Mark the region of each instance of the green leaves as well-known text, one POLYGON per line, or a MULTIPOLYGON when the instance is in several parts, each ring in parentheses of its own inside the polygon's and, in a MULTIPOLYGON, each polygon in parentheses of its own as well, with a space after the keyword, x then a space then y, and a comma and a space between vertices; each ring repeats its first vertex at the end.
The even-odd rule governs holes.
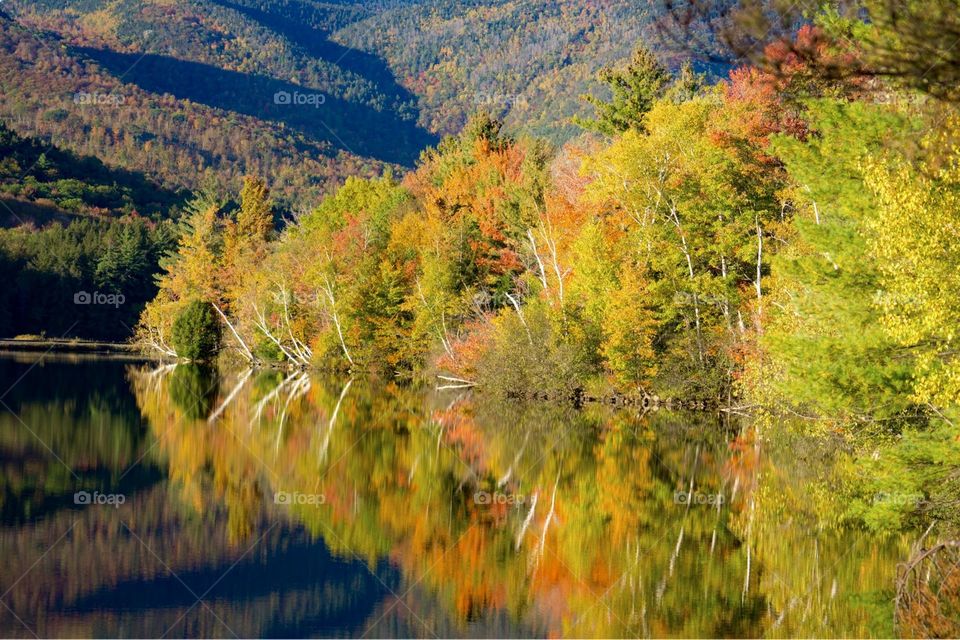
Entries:
POLYGON ((594 106, 597 114, 595 120, 576 118, 576 123, 585 129, 594 130, 612 137, 632 129, 641 131, 645 129, 644 116, 650 110, 657 99, 661 97, 671 82, 671 75, 650 50, 641 45, 635 51, 630 61, 626 65, 603 68, 598 75, 598 79, 606 85, 612 95, 609 102, 590 95, 584 96, 584 100, 594 106))
POLYGON ((776 308, 763 341, 766 351, 781 374, 772 382, 781 395, 803 409, 825 415, 845 415, 849 417, 890 417, 910 409, 910 366, 898 353, 897 345, 882 328, 874 301, 882 285, 880 266, 869 244, 878 203, 875 193, 865 185, 864 164, 881 150, 893 131, 902 130, 902 118, 882 108, 825 100, 810 105, 809 117, 816 134, 804 141, 783 137, 776 138, 773 146, 794 183, 793 196, 799 211, 792 226, 796 237, 774 261, 776 308))
POLYGON ((191 361, 209 361, 216 355, 220 348, 222 332, 220 321, 210 301, 192 300, 187 304, 174 321, 171 334, 172 344, 178 356, 191 361))

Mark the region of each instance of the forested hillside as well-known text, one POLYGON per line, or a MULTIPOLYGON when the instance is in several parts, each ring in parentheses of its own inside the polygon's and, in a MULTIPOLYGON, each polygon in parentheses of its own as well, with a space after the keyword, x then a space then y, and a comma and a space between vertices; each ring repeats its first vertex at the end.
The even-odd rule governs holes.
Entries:
POLYGON ((404 85, 418 97, 421 108, 421 122, 432 131, 449 135, 460 131, 471 113, 482 108, 501 118, 510 133, 529 132, 559 143, 578 133, 571 118, 589 113, 580 97, 603 89, 596 77, 598 70, 628 56, 637 42, 658 38, 650 23, 663 9, 662 3, 625 0, 536 0, 529 2, 494 0, 432 0, 403 3, 389 10, 380 11, 337 32, 334 37, 352 47, 377 52, 387 60, 404 85))
POLYGON ((4 204, 0 209, 6 227, 29 223, 42 224, 54 218, 63 220, 73 215, 112 217, 129 214, 145 216, 155 220, 167 217, 176 217, 179 207, 183 204, 187 191, 165 189, 138 173, 107 167, 98 158, 80 156, 32 138, 24 138, 11 131, 0 121, 0 199, 4 204))
POLYGON ((85 289, 118 292, 123 284, 96 266, 116 243, 117 230, 143 216, 155 222, 176 217, 191 193, 227 202, 246 176, 268 176, 276 222, 308 211, 350 176, 368 178, 413 167, 421 153, 447 135, 459 132, 474 111, 506 117, 507 130, 537 132, 559 142, 577 132, 571 117, 590 113, 580 94, 598 91, 596 71, 626 55, 650 24, 647 9, 619 0, 518 3, 495 0, 428 0, 379 3, 294 0, 207 0, 169 1, 18 0, 4 4, 0 19, 0 133, 4 154, 0 170, 0 201, 5 230, 6 266, 14 272, 6 334, 41 333, 120 338, 130 334, 140 304, 154 295, 146 270, 156 269, 169 235, 146 232, 145 263, 132 268, 139 283, 121 322, 106 328, 98 321, 64 322, 56 301, 85 289), (36 278, 44 280, 50 300, 26 309, 36 278), (77 215, 97 218, 89 223, 71 222, 77 215))
MULTIPOLYGON (((8 127, 22 134, 54 141, 59 147, 86 156, 97 157, 109 166, 145 173, 168 188, 212 186, 224 190, 249 172, 276 175, 278 192, 292 194, 294 189, 315 194, 323 193, 348 175, 378 172, 384 165, 374 160, 362 159, 323 140, 309 140, 289 128, 240 113, 179 98, 167 93, 153 93, 123 81, 109 71, 76 50, 64 47, 49 35, 38 34, 0 15, 0 115, 4 115, 8 127)), ((166 70, 163 77, 174 78, 181 72, 166 70)))
POLYGON ((12 16, 1 21, 4 57, 1 112, 18 132, 57 139, 63 146, 125 168, 145 172, 169 184, 194 188, 201 185, 236 188, 242 175, 270 175, 275 195, 306 205, 349 175, 372 175, 388 164, 411 167, 422 150, 463 127, 471 113, 483 109, 504 118, 508 130, 533 132, 559 142, 577 133, 571 118, 589 113, 581 94, 598 92, 597 70, 629 55, 635 42, 655 35, 648 25, 656 11, 626 0, 539 0, 532 4, 498 0, 429 0, 381 3, 256 0, 192 0, 181 2, 47 0, 17 1, 5 3, 12 16))

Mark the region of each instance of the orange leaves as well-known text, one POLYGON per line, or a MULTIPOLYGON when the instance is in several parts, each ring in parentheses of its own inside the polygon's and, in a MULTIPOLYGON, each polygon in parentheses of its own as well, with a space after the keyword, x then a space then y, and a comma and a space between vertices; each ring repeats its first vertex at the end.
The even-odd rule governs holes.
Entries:
POLYGON ((496 136, 494 123, 477 122, 477 134, 466 133, 458 139, 448 139, 445 144, 450 146, 426 160, 413 176, 407 178, 406 184, 421 203, 427 217, 442 221, 446 238, 446 252, 467 251, 469 255, 460 257, 469 261, 477 279, 469 284, 487 286, 502 275, 518 272, 521 268, 520 247, 525 230, 522 223, 526 183, 529 177, 526 165, 529 155, 526 146, 496 136))
POLYGON ((451 342, 451 352, 442 354, 436 362, 436 367, 440 370, 448 372, 463 379, 472 380, 476 378, 478 364, 485 353, 493 337, 493 327, 488 321, 479 320, 465 325, 463 337, 451 342))
POLYGON ((769 170, 777 164, 776 160, 765 152, 773 134, 782 133, 801 138, 807 134, 806 124, 798 111, 784 102, 781 84, 781 79, 753 67, 744 67, 731 72, 730 81, 724 84, 724 108, 717 113, 710 132, 711 140, 720 147, 735 151, 743 160, 757 164, 765 170, 769 170))

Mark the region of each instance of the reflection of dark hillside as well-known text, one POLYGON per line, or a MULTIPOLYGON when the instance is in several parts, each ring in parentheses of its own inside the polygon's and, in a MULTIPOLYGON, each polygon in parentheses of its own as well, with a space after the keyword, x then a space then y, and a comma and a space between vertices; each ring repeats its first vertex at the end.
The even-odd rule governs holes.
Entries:
MULTIPOLYGON (((309 539, 302 530, 290 530, 258 547, 256 552, 230 562, 228 557, 221 563, 177 570, 177 577, 162 574, 147 578, 133 577, 70 604, 71 615, 108 618, 119 612, 141 622, 133 635, 148 637, 176 624, 171 633, 192 635, 196 625, 204 625, 203 635, 226 634, 219 622, 203 607, 196 609, 181 622, 175 623, 181 613, 195 603, 196 599, 182 584, 180 579, 197 595, 208 593, 204 599, 233 631, 243 637, 285 637, 330 635, 340 629, 355 626, 367 618, 376 602, 389 593, 385 585, 397 590, 397 572, 384 564, 377 568, 375 577, 361 562, 334 559, 321 541, 309 539), (294 610, 272 606, 277 601, 297 605, 294 610)), ((128 621, 124 626, 124 634, 129 628, 128 621)))
POLYGON ((100 466, 75 472, 76 478, 56 460, 39 455, 36 451, 14 452, 4 448, 0 450, 0 471, 3 475, 3 495, 0 504, 0 523, 4 526, 17 526, 46 519, 64 510, 78 510, 73 497, 76 490, 105 490, 126 495, 132 495, 157 483, 162 479, 161 471, 154 467, 136 467, 123 475, 119 469, 107 466, 100 466), (118 474, 123 477, 115 481, 118 474))
POLYGON ((284 124, 313 138, 325 141, 335 147, 388 162, 411 166, 422 149, 435 142, 433 136, 416 126, 414 121, 401 119, 395 114, 348 102, 325 94, 324 103, 316 107, 311 105, 275 104, 275 96, 278 92, 316 94, 321 92, 268 77, 225 70, 209 65, 156 55, 126 54, 90 48, 78 48, 79 52, 95 60, 123 81, 135 84, 147 91, 159 94, 169 94, 179 98, 284 124))
POLYGON ((0 358, 0 391, 3 395, 3 402, 16 411, 15 403, 55 403, 68 405, 71 411, 77 415, 89 411, 83 402, 94 398, 112 413, 139 419, 139 410, 126 380, 126 364, 117 360, 90 359, 75 361, 67 361, 54 354, 47 353, 25 358, 0 358))
MULTIPOLYGON (((330 635, 340 629, 359 627, 390 588, 399 590, 397 573, 387 565, 376 567, 376 577, 361 561, 335 559, 320 540, 313 540, 303 531, 260 516, 250 540, 237 545, 228 541, 226 511, 216 507, 196 518, 170 503, 168 490, 161 488, 131 495, 122 508, 88 507, 72 514, 65 513, 30 526, 0 530, 3 550, 18 554, 0 570, 0 583, 10 585, 36 561, 29 580, 19 581, 4 599, 32 630, 42 636, 75 635, 158 637, 171 627, 172 636, 229 636, 231 630, 243 637, 266 637, 300 635, 330 635), (190 608, 209 589, 204 600, 229 627, 229 631, 202 605, 190 608)), ((30 635, 7 610, 0 611, 0 636, 30 635)))
POLYGON ((125 364, 118 361, 95 361, 65 362, 48 355, 41 360, 0 359, 0 393, 7 392, 2 401, 10 410, 0 411, 0 492, 0 521, 6 526, 44 519, 62 510, 74 510, 73 493, 81 489, 132 493, 159 481, 160 471, 146 464, 130 469, 149 450, 151 440, 126 381, 125 364))

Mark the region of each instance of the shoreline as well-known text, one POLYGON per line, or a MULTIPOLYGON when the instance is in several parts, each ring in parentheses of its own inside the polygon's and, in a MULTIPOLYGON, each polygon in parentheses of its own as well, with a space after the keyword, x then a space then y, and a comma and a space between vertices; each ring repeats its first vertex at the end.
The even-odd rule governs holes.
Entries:
POLYGON ((0 339, 0 354, 40 354, 85 355, 107 357, 119 357, 133 360, 156 361, 155 357, 141 351, 134 344, 102 341, 55 339, 29 339, 25 340, 7 339, 0 339))

